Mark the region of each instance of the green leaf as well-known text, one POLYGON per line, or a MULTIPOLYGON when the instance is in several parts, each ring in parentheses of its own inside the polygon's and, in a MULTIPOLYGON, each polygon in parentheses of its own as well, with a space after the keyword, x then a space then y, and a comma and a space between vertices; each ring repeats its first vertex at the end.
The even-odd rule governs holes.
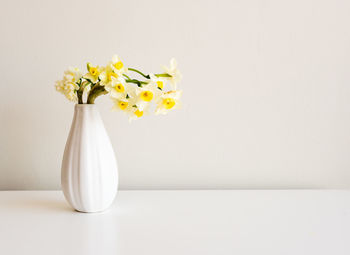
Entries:
POLYGON ((127 99, 130 98, 128 94, 126 96, 127 99))

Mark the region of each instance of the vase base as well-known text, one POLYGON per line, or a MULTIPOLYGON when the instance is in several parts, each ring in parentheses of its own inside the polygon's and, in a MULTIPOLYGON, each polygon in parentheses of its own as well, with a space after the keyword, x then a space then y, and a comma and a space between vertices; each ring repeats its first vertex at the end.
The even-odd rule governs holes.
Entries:
POLYGON ((103 213, 107 212, 111 210, 111 208, 106 208, 108 209, 97 210, 89 211, 91 210, 87 211, 89 210, 83 210, 73 209, 77 212, 82 213, 94 213, 92 214, 97 213, 103 213))

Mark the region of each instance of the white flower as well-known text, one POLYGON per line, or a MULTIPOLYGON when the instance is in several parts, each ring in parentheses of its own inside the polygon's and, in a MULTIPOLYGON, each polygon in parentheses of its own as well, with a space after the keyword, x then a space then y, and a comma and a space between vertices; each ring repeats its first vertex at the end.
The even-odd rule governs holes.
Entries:
POLYGON ((130 102, 132 107, 130 112, 129 110, 128 114, 129 116, 129 121, 131 121, 139 118, 147 114, 148 114, 151 103, 153 99, 153 95, 151 94, 154 92, 151 92, 152 88, 147 88, 147 86, 143 89, 139 88, 135 88, 135 91, 131 98, 130 102))
POLYGON ((127 72, 127 68, 124 65, 124 64, 118 56, 119 55, 114 55, 112 58, 112 62, 111 60, 110 65, 116 74, 121 75, 126 72, 127 72))
POLYGON ((144 111, 138 110, 140 109, 135 108, 135 110, 134 111, 129 113, 129 122, 130 122, 137 119, 142 117, 143 115, 144 117, 144 111))
POLYGON ((154 100, 158 99, 161 94, 161 90, 156 86, 158 86, 157 83, 151 82, 150 83, 143 85, 141 86, 143 87, 137 87, 136 90, 136 95, 140 101, 146 102, 150 103, 153 99, 154 100))
POLYGON ((178 108, 182 105, 180 103, 180 99, 182 92, 183 91, 170 91, 161 95, 159 101, 158 99, 157 105, 156 114, 167 114, 170 110, 178 108))
POLYGON ((101 73, 101 68, 98 66, 93 67, 95 66, 93 66, 89 63, 87 63, 88 74, 87 72, 84 76, 85 79, 89 80, 93 83, 94 83, 98 82, 100 73, 101 73))
POLYGON ((69 67, 64 73, 64 81, 67 82, 71 82, 75 83, 80 81, 79 80, 82 78, 82 74, 79 68, 73 67, 69 67))
POLYGON ((116 110, 127 112, 125 113, 132 111, 132 102, 128 99, 119 99, 113 98, 111 97, 112 100, 114 104, 112 108, 112 110, 118 111, 116 110))
POLYGON ((135 97, 130 97, 122 99, 116 98, 111 97, 112 100, 114 104, 112 109, 118 111, 122 111, 128 115, 129 117, 129 121, 135 120, 142 117, 148 110, 148 104, 145 104, 135 97))
POLYGON ((150 104, 139 106, 141 105, 134 104, 132 110, 133 111, 128 112, 129 118, 129 122, 130 122, 139 118, 140 118, 148 113, 149 105, 150 104))
POLYGON ((150 74, 150 84, 151 84, 160 90, 163 90, 166 84, 167 79, 163 77, 158 77, 153 74, 150 74))
MULTIPOLYGON (((146 113, 147 113, 151 105, 152 101, 158 101, 162 93, 160 89, 159 90, 156 83, 149 83, 147 84, 141 86, 143 87, 136 87, 135 90, 135 99, 133 103, 134 108, 135 108, 133 112, 130 115, 130 120, 136 119, 142 116, 146 113)), ((131 96, 134 98, 134 95, 131 96)))
POLYGON ((102 71, 100 75, 99 76, 100 80, 100 84, 103 86, 108 86, 112 85, 116 83, 119 76, 113 71, 112 67, 108 65, 108 66, 105 67, 101 69, 102 71))
POLYGON ((110 95, 113 98, 121 100, 127 99, 131 97, 135 97, 135 87, 127 83, 126 84, 126 80, 120 77, 117 79, 113 79, 112 82, 106 85, 105 84, 105 89, 110 95))
POLYGON ((55 87, 57 91, 65 95, 68 100, 75 102, 77 101, 77 90, 79 89, 79 85, 77 84, 80 80, 82 76, 82 75, 79 69, 77 68, 70 67, 69 69, 64 72, 64 75, 63 80, 56 81, 55 87))
POLYGON ((182 75, 178 69, 177 68, 177 63, 175 59, 173 57, 170 62, 170 67, 168 67, 164 66, 163 68, 167 74, 169 74, 171 77, 168 78, 170 81, 172 85, 174 90, 176 90, 176 86, 178 82, 182 79, 182 75))
POLYGON ((66 82, 63 80, 58 80, 60 81, 56 81, 55 87, 57 91, 65 95, 68 100, 75 102, 77 101, 77 95, 76 91, 80 88, 79 87, 77 84, 70 82, 66 82))

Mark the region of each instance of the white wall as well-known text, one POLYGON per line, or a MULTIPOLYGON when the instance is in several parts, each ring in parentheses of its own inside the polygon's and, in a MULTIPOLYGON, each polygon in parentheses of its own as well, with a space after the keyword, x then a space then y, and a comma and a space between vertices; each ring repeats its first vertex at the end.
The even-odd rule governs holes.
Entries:
POLYGON ((0 68, 1 72, 0 115, 0 189, 60 189, 60 163, 73 114, 73 105, 53 89, 55 80, 60 79, 65 68, 70 65, 84 67, 88 59, 97 64, 105 64, 113 54, 118 53, 130 66, 139 67, 147 72, 156 71, 173 56, 177 58, 184 77, 181 87, 184 91, 184 108, 165 117, 151 117, 129 124, 124 115, 110 111, 111 103, 107 97, 96 100, 119 159, 121 189, 152 188, 350 188, 350 29, 350 1, 330 0, 319 1, 307 0, 285 1, 276 0, 218 1, 159 0, 137 1, 88 0, 25 1, 1 0, 0 31, 0 68))

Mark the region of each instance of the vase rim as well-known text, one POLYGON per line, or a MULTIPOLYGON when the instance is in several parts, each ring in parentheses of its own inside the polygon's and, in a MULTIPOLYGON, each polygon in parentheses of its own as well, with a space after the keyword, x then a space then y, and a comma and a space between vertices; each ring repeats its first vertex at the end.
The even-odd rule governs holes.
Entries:
POLYGON ((75 104, 75 107, 92 107, 96 105, 94 104, 89 104, 83 103, 85 104, 75 104))

